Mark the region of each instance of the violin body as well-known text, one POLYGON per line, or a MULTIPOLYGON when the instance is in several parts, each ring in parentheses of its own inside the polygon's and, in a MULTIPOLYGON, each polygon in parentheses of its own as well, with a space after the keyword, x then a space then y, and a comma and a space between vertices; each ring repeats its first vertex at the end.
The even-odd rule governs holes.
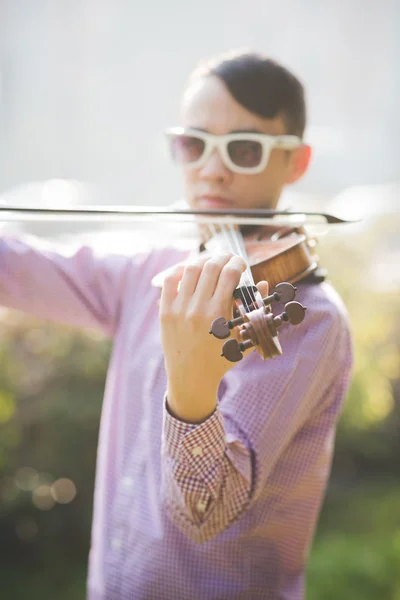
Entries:
POLYGON ((317 269, 318 265, 318 257, 315 251, 316 241, 309 238, 302 228, 287 227, 268 225, 249 235, 245 235, 244 241, 250 267, 255 283, 262 281, 268 281, 271 290, 280 282, 296 283, 317 269))

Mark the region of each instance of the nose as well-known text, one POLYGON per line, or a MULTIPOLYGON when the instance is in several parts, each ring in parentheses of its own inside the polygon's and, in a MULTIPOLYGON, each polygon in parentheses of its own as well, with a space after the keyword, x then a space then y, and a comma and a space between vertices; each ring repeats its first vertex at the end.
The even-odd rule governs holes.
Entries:
POLYGON ((200 175, 203 179, 221 182, 227 181, 231 178, 233 174, 231 170, 225 165, 219 152, 217 148, 215 148, 207 159, 205 163, 200 169, 200 175))

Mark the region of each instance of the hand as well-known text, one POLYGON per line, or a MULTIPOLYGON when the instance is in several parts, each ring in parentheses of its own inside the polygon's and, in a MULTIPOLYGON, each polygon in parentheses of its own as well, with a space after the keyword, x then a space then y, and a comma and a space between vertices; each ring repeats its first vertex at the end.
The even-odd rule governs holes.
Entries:
POLYGON ((229 254, 224 254, 216 257, 206 257, 185 265, 178 265, 164 281, 160 304, 161 334, 168 380, 167 398, 169 408, 174 415, 182 420, 195 423, 201 422, 215 411, 218 387, 222 378, 235 364, 221 358, 221 341, 209 335, 210 324, 216 317, 223 316, 229 320, 232 316, 233 294, 246 267, 245 262, 240 257, 229 254))

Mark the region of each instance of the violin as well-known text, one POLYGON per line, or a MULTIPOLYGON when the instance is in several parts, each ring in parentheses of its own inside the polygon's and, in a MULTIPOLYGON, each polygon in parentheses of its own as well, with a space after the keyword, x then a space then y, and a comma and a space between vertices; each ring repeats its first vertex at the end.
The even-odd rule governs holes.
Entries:
POLYGON ((243 229, 239 232, 234 230, 218 232, 214 229, 211 240, 202 244, 203 248, 216 247, 215 241, 217 237, 222 237, 226 243, 221 249, 235 252, 244 258, 248 266, 234 294, 233 303, 233 319, 227 320, 220 316, 211 323, 210 333, 221 340, 230 337, 232 330, 236 330, 236 335, 223 343, 221 356, 232 362, 241 360, 245 351, 250 348, 255 347, 262 359, 266 360, 282 354, 282 349, 278 337, 278 329, 286 323, 296 325, 302 322, 306 313, 306 307, 295 300, 296 288, 293 284, 310 276, 318 268, 318 257, 315 252, 316 240, 307 236, 304 228, 298 227, 271 225, 266 225, 257 228, 243 229), (272 291, 267 297, 261 298, 256 286, 257 282, 267 280, 272 291), (274 315, 271 305, 275 302, 284 303, 284 311, 278 315, 274 315))
MULTIPOLYGON (((168 219, 197 222, 203 234, 203 241, 200 249, 229 251, 241 256, 248 265, 233 296, 232 318, 227 320, 223 317, 216 318, 211 324, 210 334, 224 341, 221 356, 232 362, 241 360, 245 351, 254 346, 263 360, 282 355, 282 350, 278 337, 278 329, 286 323, 296 325, 302 322, 306 313, 306 307, 295 301, 296 289, 293 284, 308 277, 318 268, 318 258, 315 251, 316 240, 308 237, 302 225, 305 218, 319 220, 331 224, 349 222, 334 216, 323 213, 312 213, 281 211, 267 209, 197 210, 139 207, 97 207, 89 206, 77 208, 40 209, 5 206, 0 206, 0 221, 45 220, 74 220, 118 222, 129 220, 168 219), (255 284, 267 280, 272 291, 267 297, 262 298, 255 284), (271 305, 276 302, 283 303, 284 309, 280 315, 274 315, 271 305), (272 223, 271 219, 281 218, 281 223, 272 223), (295 217, 300 221, 296 226, 292 224, 295 217), (204 235, 205 228, 208 228, 208 235, 204 235)), ((152 285, 160 286, 166 275, 166 271, 153 278, 152 285)))

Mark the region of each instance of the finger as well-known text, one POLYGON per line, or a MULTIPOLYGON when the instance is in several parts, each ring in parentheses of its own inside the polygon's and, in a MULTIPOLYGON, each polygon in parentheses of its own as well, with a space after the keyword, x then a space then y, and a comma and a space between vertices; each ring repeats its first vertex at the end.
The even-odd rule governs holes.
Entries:
POLYGON ((225 266, 232 259, 232 254, 220 254, 209 259, 204 265, 199 279, 197 285, 195 295, 196 301, 203 302, 211 298, 214 294, 222 271, 225 266))
POLYGON ((221 271, 214 294, 215 299, 221 303, 228 299, 231 304, 233 293, 239 284, 242 273, 246 270, 247 266, 245 262, 241 257, 234 255, 230 259, 224 266, 221 271))
POLYGON ((263 298, 265 298, 267 295, 268 297, 269 290, 269 286, 268 282, 264 281, 260 281, 260 282, 256 284, 256 286, 262 297, 263 298))
POLYGON ((172 303, 175 299, 178 293, 179 283, 180 283, 185 266, 181 264, 174 267, 168 274, 164 280, 161 293, 160 304, 160 313, 164 312, 172 303))
POLYGON ((179 288, 179 296, 182 298, 186 298, 191 297, 194 293, 204 265, 209 258, 209 255, 207 254, 196 259, 185 265, 185 267, 179 288))

